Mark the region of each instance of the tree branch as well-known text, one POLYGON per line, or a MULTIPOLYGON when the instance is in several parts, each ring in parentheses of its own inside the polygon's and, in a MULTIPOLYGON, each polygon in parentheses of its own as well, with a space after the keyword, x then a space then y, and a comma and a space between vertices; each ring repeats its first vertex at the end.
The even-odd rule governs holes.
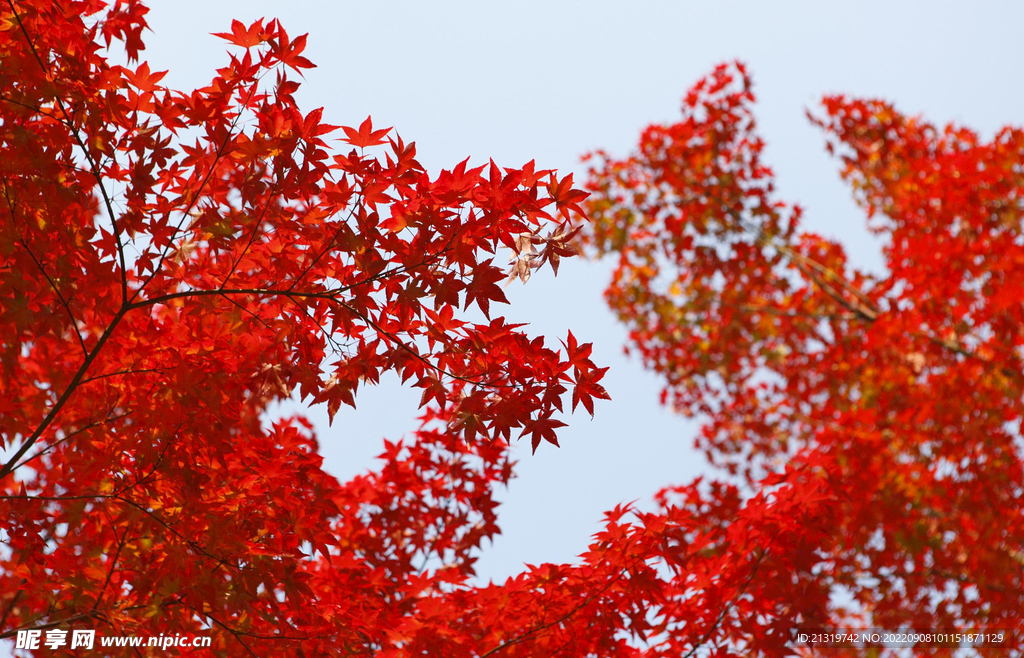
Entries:
MULTIPOLYGON (((90 166, 91 173, 95 178, 103 200, 116 242, 120 266, 122 301, 127 301, 127 270, 123 244, 110 197, 105 187, 103 177, 98 165, 92 157, 78 130, 74 125, 68 112, 60 96, 55 93, 54 99, 65 118, 64 125, 68 127, 71 134, 90 166)), ((52 79, 49 68, 44 62, 29 34, 20 15, 15 8, 12 0, 8 0, 8 4, 23 35, 34 57, 47 79, 56 88, 56 81, 52 79)))
POLYGON ((126 313, 128 308, 123 306, 114 317, 93 348, 87 355, 67 386, 33 433, 24 441, 20 447, 0 470, 0 482, 12 473, 21 458, 39 438, 53 421, 82 381, 86 372, 98 355, 100 351, 126 313))
POLYGON ((636 567, 641 561, 645 560, 647 556, 641 555, 630 565, 622 570, 612 579, 599 590, 588 597, 568 612, 556 619, 536 626, 511 639, 500 644, 482 654, 479 658, 486 658, 514 645, 522 642, 530 637, 557 625, 561 624, 569 619, 582 609, 602 595, 632 569, 636 567))
MULTIPOLYGON (((124 532, 119 542, 102 586, 92 607, 92 611, 96 610, 101 602, 103 596, 109 584, 126 541, 130 528, 126 527, 124 532)), ((116 538, 116 530, 115 535, 116 538)))

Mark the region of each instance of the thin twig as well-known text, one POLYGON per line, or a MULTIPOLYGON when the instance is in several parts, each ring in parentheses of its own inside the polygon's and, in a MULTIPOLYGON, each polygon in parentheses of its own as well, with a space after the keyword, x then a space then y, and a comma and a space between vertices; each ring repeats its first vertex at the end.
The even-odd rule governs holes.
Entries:
MULTIPOLYGON (((58 107, 64 115, 71 134, 77 144, 84 154, 102 196, 107 214, 112 226, 112 231, 116 241, 120 265, 121 289, 123 302, 127 300, 127 270, 123 244, 111 201, 105 186, 102 173, 89 151, 78 130, 71 121, 71 118, 60 96, 55 93, 54 99, 58 107)), ((49 68, 44 62, 29 34, 20 15, 15 8, 12 0, 8 0, 8 4, 23 35, 38 64, 49 82, 57 88, 56 81, 52 79, 49 68)))

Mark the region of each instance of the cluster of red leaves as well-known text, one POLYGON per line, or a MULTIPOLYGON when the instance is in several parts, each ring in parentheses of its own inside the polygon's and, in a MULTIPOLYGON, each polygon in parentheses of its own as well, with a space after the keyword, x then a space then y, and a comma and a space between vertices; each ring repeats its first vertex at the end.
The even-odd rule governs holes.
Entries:
MULTIPOLYGON (((752 82, 742 65, 721 65, 687 94, 679 123, 647 128, 630 158, 593 155, 587 211, 594 224, 587 238, 595 251, 618 259, 606 299, 630 332, 629 349, 664 378, 663 401, 683 413, 707 418, 698 445, 756 492, 775 485, 780 464, 804 463, 818 475, 789 486, 812 486, 831 498, 825 534, 805 537, 815 556, 782 587, 791 591, 758 613, 771 616, 796 607, 802 624, 935 628, 1019 626, 1024 603, 1024 475, 1022 467, 1024 304, 1024 130, 1006 128, 986 143, 964 128, 938 128, 898 112, 888 103, 827 96, 822 117, 811 119, 822 127, 874 229, 886 237, 884 277, 853 269, 839 244, 800 229, 800 211, 774 199, 771 170, 761 161, 763 143, 754 131, 752 82), (838 594, 829 606, 821 590, 838 594)), ((710 640, 727 653, 745 638, 724 632, 710 640)), ((745 554, 760 545, 736 544, 732 549, 745 554)))
POLYGON ((140 57, 147 8, 136 0, 24 0, 0 6, 0 134, 3 199, 0 203, 0 426, 0 638, 21 630, 82 626, 110 634, 193 634, 207 626, 216 637, 211 655, 263 652, 314 655, 400 651, 426 594, 448 601, 434 613, 456 624, 462 601, 443 597, 468 585, 474 548, 496 532, 491 488, 510 477, 504 444, 519 436, 554 443, 562 406, 607 397, 588 349, 569 335, 565 354, 490 314, 507 269, 493 260, 505 248, 517 254, 528 235, 530 270, 571 254, 569 218, 585 195, 552 171, 460 165, 431 177, 416 160, 416 147, 370 121, 338 131, 344 148, 331 148, 321 110, 300 112, 289 70, 312 66, 302 55, 306 37, 291 38, 277 22, 235 23, 222 37, 233 45, 226 64, 207 86, 188 93, 168 89, 140 57), (425 427, 409 450, 389 447, 383 472, 341 486, 321 469, 312 433, 298 418, 266 427, 260 421, 269 404, 295 396, 325 404, 331 413, 390 370, 424 393, 425 427), (123 48, 129 62, 111 64, 108 47, 123 48), (474 323, 472 305, 489 319, 474 323))

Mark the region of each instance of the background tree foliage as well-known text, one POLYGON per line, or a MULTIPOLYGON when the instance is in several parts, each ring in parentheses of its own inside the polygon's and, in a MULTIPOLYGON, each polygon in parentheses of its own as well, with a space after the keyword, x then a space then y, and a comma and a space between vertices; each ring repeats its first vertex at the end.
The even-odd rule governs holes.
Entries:
POLYGON ((595 224, 590 240, 596 251, 618 259, 607 301, 630 330, 629 349, 664 378, 663 401, 682 413, 708 418, 697 444, 752 491, 768 491, 784 468, 792 487, 819 486, 831 497, 823 533, 792 576, 792 601, 759 612, 779 620, 795 614, 819 626, 860 619, 857 625, 930 628, 1019 627, 1024 559, 1021 416, 1024 292, 1018 275, 1024 262, 1024 131, 1007 127, 986 144, 965 127, 936 128, 919 118, 903 116, 888 102, 827 96, 812 121, 821 127, 874 231, 885 236, 886 276, 876 276, 850 268, 841 245, 800 229, 800 209, 775 198, 771 171, 760 159, 763 144, 755 132, 750 78, 742 65, 721 65, 686 94, 681 122, 644 130, 637 151, 625 160, 596 153, 586 208, 595 224), (827 593, 844 593, 827 606, 827 593))

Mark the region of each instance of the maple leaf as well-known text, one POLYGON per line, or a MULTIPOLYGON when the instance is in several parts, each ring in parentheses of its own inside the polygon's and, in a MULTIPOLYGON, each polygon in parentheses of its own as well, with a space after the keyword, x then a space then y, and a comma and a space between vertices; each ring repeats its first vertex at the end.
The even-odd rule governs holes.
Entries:
POLYGON ((557 447, 558 443, 556 429, 565 426, 564 422, 548 417, 541 417, 527 422, 522 431, 521 436, 530 435, 531 445, 531 450, 535 452, 542 441, 546 441, 557 447))
POLYGON ((496 268, 491 265, 493 258, 474 266, 472 278, 466 287, 466 293, 464 303, 464 308, 468 308, 471 302, 475 302, 489 320, 490 300, 508 304, 508 301, 502 290, 495 282, 503 277, 502 273, 496 268))
POLYGON ((580 204, 589 196, 588 192, 574 188, 573 175, 571 173, 559 180, 553 173, 548 186, 548 191, 558 210, 567 221, 573 212, 582 217, 585 213, 580 204))
POLYGON ((584 371, 577 371, 575 378, 575 385, 573 389, 572 404, 572 409, 575 410, 578 403, 582 403, 592 418, 594 414, 594 407, 593 398, 611 399, 604 387, 598 383, 604 376, 609 368, 603 368, 594 368, 584 371))
POLYGON ((125 78, 133 85, 142 91, 154 91, 158 82, 166 76, 167 72, 150 72, 148 62, 143 62, 135 72, 125 71, 125 78))
POLYGON ((342 140, 358 148, 365 148, 380 145, 386 143, 386 136, 390 132, 391 128, 373 130, 371 117, 368 116, 366 120, 360 124, 358 130, 345 126, 341 127, 347 136, 342 140))
POLYGON ((267 37, 264 31, 263 23, 262 19, 254 22, 247 27, 240 21, 236 19, 232 21, 231 29, 231 33, 213 33, 213 36, 217 36, 243 48, 250 48, 258 45, 266 41, 267 37))
POLYGON ((533 270, 540 264, 536 261, 538 256, 533 245, 534 235, 529 232, 525 232, 516 237, 514 252, 509 259, 511 267, 505 285, 505 287, 518 277, 524 284, 529 280, 533 270))
POLYGON ((270 40, 271 52, 281 63, 297 71, 304 68, 314 68, 315 66, 312 62, 299 54, 305 50, 308 35, 303 34, 291 41, 282 25, 277 22, 277 31, 270 40))
POLYGON ((574 239, 583 226, 579 225, 574 228, 563 226, 557 232, 553 231, 543 239, 545 246, 540 256, 538 266, 542 266, 544 262, 549 262, 555 275, 557 275, 561 258, 579 255, 579 249, 569 241, 574 239))

